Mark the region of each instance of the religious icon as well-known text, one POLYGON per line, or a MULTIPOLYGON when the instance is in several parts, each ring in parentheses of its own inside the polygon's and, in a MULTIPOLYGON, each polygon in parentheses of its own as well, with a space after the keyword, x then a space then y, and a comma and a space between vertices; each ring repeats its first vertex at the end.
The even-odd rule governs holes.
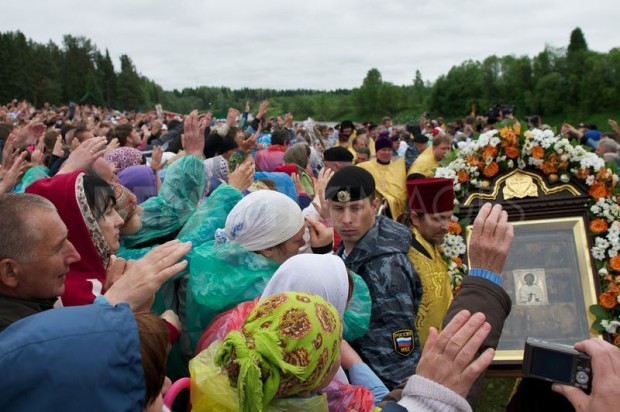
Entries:
POLYGON ((513 271, 515 285, 516 305, 548 305, 548 300, 545 273, 545 269, 520 269, 513 271))

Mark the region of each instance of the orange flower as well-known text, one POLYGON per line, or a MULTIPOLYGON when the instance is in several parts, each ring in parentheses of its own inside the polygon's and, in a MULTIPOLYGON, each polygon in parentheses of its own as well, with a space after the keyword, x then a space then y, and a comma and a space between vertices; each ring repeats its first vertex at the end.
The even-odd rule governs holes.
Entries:
POLYGON ((617 299, 613 294, 607 292, 600 294, 599 300, 599 304, 603 307, 607 309, 612 309, 618 304, 617 299))
POLYGON ((545 149, 540 146, 536 146, 531 149, 531 153, 534 158, 541 159, 544 157, 545 149))
POLYGON ((460 268, 462 265, 462 259, 460 257, 456 256, 454 257, 451 258, 451 259, 457 266, 457 268, 460 268))
POLYGON ((469 177, 469 175, 467 171, 463 169, 460 169, 457 174, 459 183, 465 183, 468 181, 469 177))
POLYGON ((610 286, 605 293, 606 293, 610 294, 617 298, 620 294, 620 290, 618 287, 614 286, 610 286))
POLYGON ((512 146, 507 146, 505 149, 505 153, 507 157, 513 159, 518 157, 519 156, 519 152, 518 147, 510 145, 512 146))
POLYGON ((613 335, 614 337, 614 345, 619 346, 620 346, 620 334, 613 335))
POLYGON ((462 233, 462 229, 458 222, 452 221, 451 222, 450 220, 448 229, 449 233, 459 235, 462 233))
POLYGON ((593 183, 589 191, 590 196, 596 201, 600 200, 599 199, 607 197, 609 194, 607 188, 603 185, 597 182, 593 183))
POLYGON ((521 127, 520 122, 516 121, 513 125, 513 128, 516 134, 519 135, 521 130, 521 127))
POLYGON ((465 159, 468 164, 473 167, 480 167, 481 163, 479 159, 473 156, 470 156, 465 159))
POLYGON ((548 175, 549 174, 556 173, 558 172, 558 168, 556 164, 552 162, 544 162, 540 167, 543 172, 548 175))
POLYGON ((500 135, 502 136, 503 140, 501 144, 505 147, 513 145, 512 146, 516 145, 517 141, 517 134, 511 129, 507 127, 503 127, 505 128, 500 129, 500 135))
POLYGON ((559 163, 559 168, 562 170, 566 170, 568 168, 569 164, 567 161, 563 161, 559 163))
POLYGON ((620 255, 616 255, 616 256, 610 259, 609 263, 609 267, 613 270, 617 272, 620 272, 620 255))
POLYGON ((499 167, 498 163, 494 162, 492 162, 487 166, 483 168, 483 175, 490 178, 496 175, 499 171, 499 167))
POLYGON ((581 179, 585 180, 589 177, 590 173, 589 169, 581 169, 581 168, 577 170, 577 177, 579 177, 581 179))
POLYGON ((486 146, 482 156, 483 159, 491 158, 497 156, 498 150, 496 147, 488 146, 486 146))
POLYGON ((598 235, 604 233, 608 230, 608 224, 605 220, 598 218, 593 220, 590 223, 590 228, 591 232, 598 235))

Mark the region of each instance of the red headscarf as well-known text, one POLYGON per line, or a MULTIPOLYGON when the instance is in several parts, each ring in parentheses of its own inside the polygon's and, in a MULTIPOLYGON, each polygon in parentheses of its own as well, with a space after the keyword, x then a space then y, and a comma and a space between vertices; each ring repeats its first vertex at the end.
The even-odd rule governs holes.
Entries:
POLYGON ((71 264, 65 283, 65 291, 61 298, 62 306, 74 306, 92 303, 97 296, 103 293, 106 280, 106 273, 104 260, 106 265, 110 252, 87 203, 83 188, 83 171, 76 171, 69 174, 61 174, 48 179, 39 180, 27 187, 26 192, 39 195, 48 199, 56 206, 58 213, 68 229, 68 239, 73 245, 81 256, 81 260, 71 264))

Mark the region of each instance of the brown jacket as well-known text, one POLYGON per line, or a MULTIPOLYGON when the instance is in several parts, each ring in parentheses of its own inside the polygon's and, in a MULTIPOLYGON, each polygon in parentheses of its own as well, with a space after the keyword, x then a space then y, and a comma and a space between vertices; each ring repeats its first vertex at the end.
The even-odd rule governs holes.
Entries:
MULTIPOLYGON (((466 309, 472 313, 480 312, 484 314, 487 322, 491 325, 491 332, 478 351, 478 355, 490 347, 495 349, 498 344, 505 321, 510 312, 512 303, 510 298, 501 286, 483 278, 472 276, 468 276, 463 279, 460 291, 454 298, 443 321, 443 326, 450 322, 454 316, 462 310, 466 309)), ((482 390, 484 375, 481 375, 473 385, 466 398, 474 410, 482 390)), ((388 393, 379 406, 383 407, 388 402, 398 402, 402 396, 402 391, 406 384, 406 380, 389 393, 388 393)))

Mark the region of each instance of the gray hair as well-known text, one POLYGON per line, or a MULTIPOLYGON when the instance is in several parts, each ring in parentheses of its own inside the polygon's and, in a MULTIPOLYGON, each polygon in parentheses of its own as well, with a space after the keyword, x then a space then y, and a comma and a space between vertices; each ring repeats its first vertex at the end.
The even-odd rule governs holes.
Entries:
POLYGON ((32 216, 33 212, 37 209, 56 211, 55 206, 47 199, 38 195, 21 193, 22 194, 9 193, 0 195, 0 234, 0 259, 11 258, 23 263, 27 262, 33 259, 36 251, 32 246, 41 241, 41 235, 36 228, 32 216))

